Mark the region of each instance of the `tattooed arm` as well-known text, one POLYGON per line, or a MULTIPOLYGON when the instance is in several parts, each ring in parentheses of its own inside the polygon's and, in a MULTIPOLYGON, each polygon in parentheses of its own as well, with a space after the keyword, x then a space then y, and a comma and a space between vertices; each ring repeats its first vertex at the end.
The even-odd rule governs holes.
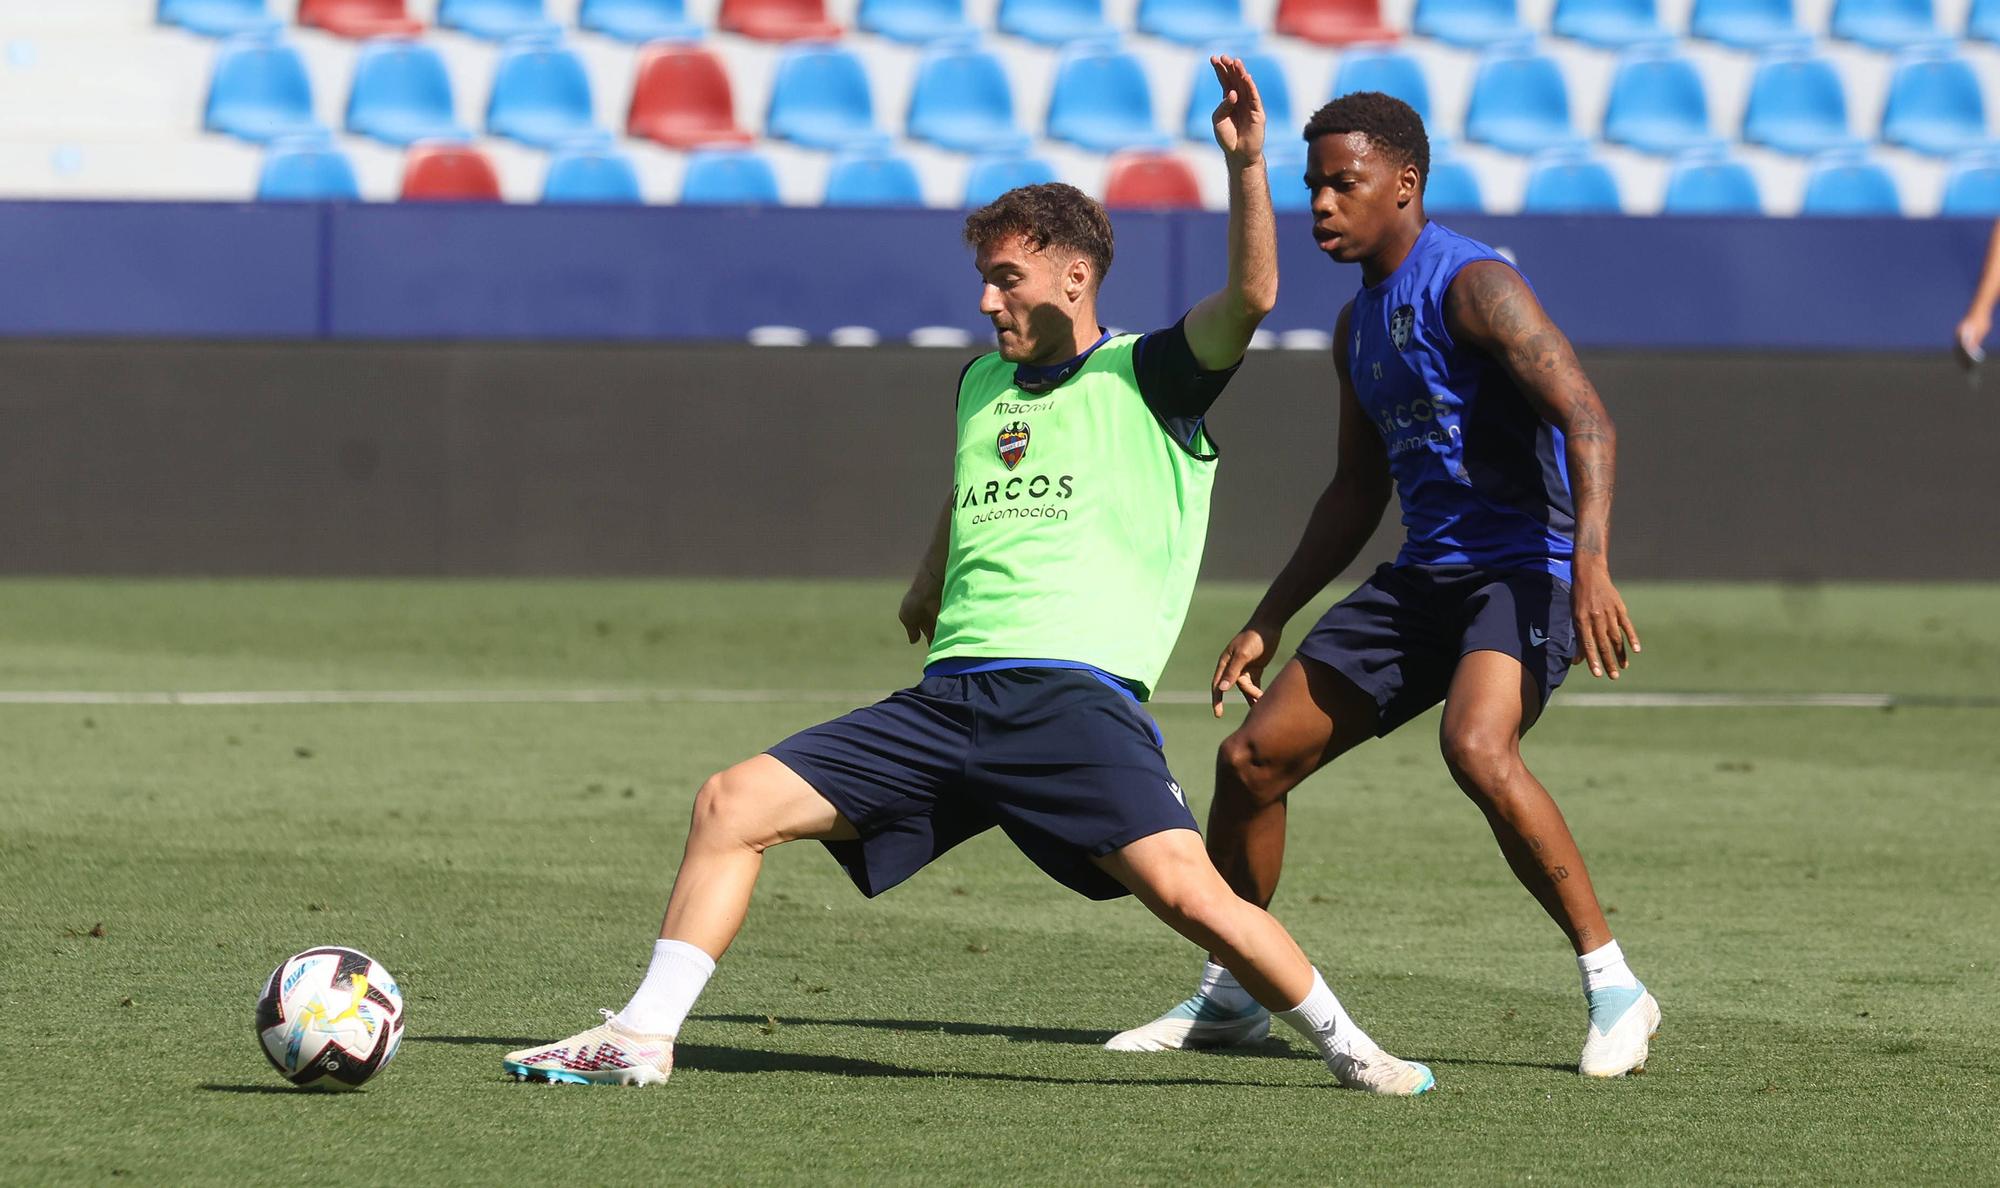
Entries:
POLYGON ((1563 432, 1576 521, 1572 597, 1579 651, 1571 661, 1587 663, 1593 675, 1616 678, 1639 647, 1638 635, 1608 572, 1608 546, 1615 473, 1616 430, 1596 390, 1584 373, 1568 340, 1549 318, 1528 286, 1512 267, 1493 259, 1468 264, 1451 283, 1444 300, 1447 329, 1458 343, 1485 354, 1505 370, 1542 417, 1563 432))

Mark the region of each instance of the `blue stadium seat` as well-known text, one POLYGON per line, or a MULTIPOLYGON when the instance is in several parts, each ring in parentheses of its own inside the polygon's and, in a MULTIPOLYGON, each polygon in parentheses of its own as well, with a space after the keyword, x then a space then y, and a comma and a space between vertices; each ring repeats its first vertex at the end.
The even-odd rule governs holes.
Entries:
POLYGON ((1466 118, 1465 137, 1509 152, 1526 154, 1575 145, 1581 141, 1572 128, 1567 89, 1560 67, 1555 60, 1526 46, 1497 49, 1485 56, 1474 82, 1466 118))
POLYGON ((1622 48, 1665 37, 1653 0, 1557 0, 1552 23, 1553 33, 1601 47, 1622 48))
POLYGON ((962 0, 861 0, 857 20, 859 28, 902 42, 924 44, 947 38, 963 37, 975 33, 975 28, 965 18, 962 0))
POLYGON ((695 151, 688 158, 680 200, 684 205, 776 205, 780 201, 775 171, 767 159, 752 150, 734 149, 711 149, 695 151))
POLYGON ((578 17, 578 27, 636 44, 659 40, 688 41, 698 40, 704 34, 701 26, 687 19, 683 0, 583 0, 578 17))
POLYGON ((1831 62, 1807 47, 1774 50, 1763 59, 1753 76, 1743 122, 1742 140, 1798 156, 1854 146, 1859 143, 1850 133, 1845 93, 1840 76, 1831 62))
POLYGON ((523 36, 551 36, 559 28, 545 17, 542 0, 439 0, 437 22, 440 27, 455 29, 487 40, 506 40, 523 36))
POLYGON ((595 123, 589 78, 579 57, 567 45, 539 39, 521 39, 508 43, 496 68, 487 111, 487 131, 544 149, 600 133, 595 123))
POLYGON ((1799 40, 1803 35, 1796 18, 1792 0, 1695 0, 1688 30, 1691 36, 1745 50, 1760 50, 1799 40))
POLYGON ((1416 58, 1400 50, 1375 47, 1360 47, 1343 56, 1333 86, 1333 97, 1363 91, 1376 91, 1400 99, 1413 108, 1428 126, 1430 119, 1430 93, 1424 72, 1416 58))
POLYGON ((1011 85, 1005 68, 996 55, 973 42, 945 42, 933 46, 921 61, 911 94, 907 124, 908 136, 956 151, 987 154, 1011 154, 1025 149, 1029 139, 1017 123, 1011 85))
POLYGON ((1816 161, 1808 178, 1801 214, 1815 216, 1895 216, 1901 213, 1900 198, 1893 177, 1881 164, 1858 151, 1842 150, 1826 154, 1816 161))
POLYGON ((1934 156, 1949 156, 1989 145, 1987 118, 1979 82, 1970 63, 1948 45, 1907 54, 1892 77, 1883 113, 1882 140, 1934 156))
POLYGON ((787 47, 776 68, 767 117, 767 133, 772 137, 790 140, 812 148, 839 149, 882 140, 882 133, 876 125, 868 76, 859 58, 843 46, 820 43, 800 43, 787 47))
POLYGON ((1072 44, 1062 55, 1053 88, 1046 129, 1050 138, 1074 143, 1092 151, 1111 152, 1134 148, 1164 148, 1170 139, 1157 131, 1148 79, 1138 59, 1112 41, 1072 44))
POLYGON ((1700 74, 1692 62, 1672 46, 1632 51, 1621 63, 1611 85, 1603 129, 1604 139, 1650 153, 1668 156, 1713 142, 1706 95, 1700 74))
POLYGON ((842 153, 830 165, 822 205, 838 207, 918 207, 924 205, 921 187, 915 168, 908 158, 887 148, 877 147, 842 153))
POLYGON ((1306 166, 1306 145, 1295 138, 1273 138, 1267 141, 1265 152, 1267 178, 1275 211, 1310 211, 1311 196, 1303 182, 1306 166))
MULTIPOLYGON (((1282 61, 1266 50, 1240 47, 1225 50, 1244 61, 1257 85, 1265 109, 1268 143, 1284 138, 1288 142, 1295 140, 1302 121, 1295 122, 1289 84, 1282 61)), ((1194 63, 1194 77, 1186 113, 1185 132, 1187 139, 1213 144, 1213 113, 1223 94, 1207 57, 1197 57, 1194 63)))
POLYGON ((1831 18, 1830 33, 1836 38, 1852 41, 1877 49, 1900 49, 1937 39, 1942 34, 1937 25, 1931 0, 1836 0, 1831 18))
POLYGON ((1669 178, 1662 213, 1672 215, 1733 215, 1754 216, 1763 214, 1761 195, 1754 175, 1746 165, 1718 150, 1706 150, 1687 154, 1677 162, 1669 178))
POLYGON ((1463 47, 1482 47, 1523 37, 1528 31, 1520 20, 1515 0, 1417 0, 1412 25, 1414 32, 1463 47))
POLYGON ((1104 20, 1101 0, 1001 0, 996 24, 1000 31, 1045 45, 1064 45, 1076 41, 1115 36, 1117 31, 1104 20))
POLYGON ((1185 45, 1205 47, 1217 42, 1244 40, 1255 37, 1255 31, 1244 21, 1239 0, 1140 0, 1137 16, 1137 30, 1185 45))
POLYGON ((1025 186, 1058 181, 1059 177, 1051 165, 1039 156, 989 156, 974 162, 967 176, 964 206, 969 209, 982 207, 1009 190, 1025 186))
POLYGON ((637 173, 631 158, 611 146, 607 138, 594 143, 586 142, 566 146, 552 154, 545 177, 542 201, 546 203, 633 205, 644 201, 637 173))
POLYGON ((1616 179, 1603 162, 1583 151, 1561 149, 1544 154, 1537 159, 1529 176, 1522 208, 1524 214, 1617 214, 1622 210, 1616 179))
POLYGON ((1947 179, 1940 214, 1945 216, 1966 217, 2000 217, 2000 152, 1988 150, 1965 154, 1954 161, 1952 170, 1947 179))
POLYGON ((257 188, 257 200, 262 201, 359 201, 360 195, 356 175, 349 157, 335 146, 330 135, 319 133, 271 141, 264 155, 257 188))
MULTIPOLYGON (((158 23, 179 27, 200 35, 219 38, 255 33, 269 33, 279 28, 280 22, 266 11, 265 0, 160 0, 156 13, 158 23)), ((72 0, 60 0, 66 4, 72 0)))
POLYGON ((204 118, 204 128, 256 143, 321 129, 313 114, 311 86, 301 55, 293 45, 268 35, 253 34, 231 39, 220 47, 212 74, 204 118))
POLYGON ((345 117, 346 130, 403 147, 420 140, 465 139, 471 134, 456 121, 450 78, 441 56, 428 43, 382 38, 364 43, 357 59, 345 117))
POLYGON ((1972 0, 1964 33, 1965 38, 2000 44, 2000 0, 1972 0))
POLYGON ((1433 156, 1425 182, 1424 205, 1427 214, 1448 213, 1480 213, 1484 211, 1483 195, 1475 172, 1468 163, 1450 154, 1433 156))

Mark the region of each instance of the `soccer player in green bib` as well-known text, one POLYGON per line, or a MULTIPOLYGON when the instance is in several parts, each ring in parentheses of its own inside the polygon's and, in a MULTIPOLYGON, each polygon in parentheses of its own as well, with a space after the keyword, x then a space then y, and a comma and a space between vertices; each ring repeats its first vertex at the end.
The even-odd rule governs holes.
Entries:
POLYGON ((587 1032, 506 1055, 504 1069, 520 1079, 591 1084, 650 1084, 667 1080, 676 1036, 714 967, 742 926, 765 849, 791 840, 820 840, 867 897, 887 891, 956 844, 996 826, 1056 881, 1096 900, 1133 894, 1172 928, 1213 954, 1255 999, 1310 1040, 1342 1085, 1377 1093, 1414 1096, 1435 1084, 1429 1069, 1386 1054, 1351 1018, 1281 924, 1231 891, 1208 858, 1151 718, 1142 711, 1181 629, 1204 544, 1216 453, 1202 424, 1277 294, 1273 219, 1262 151, 1266 120, 1252 77, 1236 58, 1211 59, 1223 92, 1213 124, 1229 170, 1229 281, 1170 328, 1139 336, 1101 331, 1094 300, 1112 259, 1112 229, 1100 205, 1068 185, 1016 188, 966 220, 997 349, 967 365, 959 381, 953 491, 899 614, 911 641, 931 640, 923 681, 876 704, 800 733, 708 779, 698 792, 687 845, 646 977, 626 1006, 587 1032))

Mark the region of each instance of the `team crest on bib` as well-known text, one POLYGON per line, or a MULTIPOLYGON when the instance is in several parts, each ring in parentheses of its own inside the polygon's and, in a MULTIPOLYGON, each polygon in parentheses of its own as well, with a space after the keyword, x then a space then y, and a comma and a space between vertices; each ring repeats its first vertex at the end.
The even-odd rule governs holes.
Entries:
POLYGON ((1412 306, 1407 304, 1398 307, 1391 313, 1390 330, 1393 344, 1399 352, 1407 349, 1411 340, 1415 314, 1412 306))
POLYGON ((1026 455, 1030 437, 1029 425, 1022 421, 1016 421, 1005 426, 1000 432, 997 439, 998 454, 1005 465, 1011 472, 1026 455))

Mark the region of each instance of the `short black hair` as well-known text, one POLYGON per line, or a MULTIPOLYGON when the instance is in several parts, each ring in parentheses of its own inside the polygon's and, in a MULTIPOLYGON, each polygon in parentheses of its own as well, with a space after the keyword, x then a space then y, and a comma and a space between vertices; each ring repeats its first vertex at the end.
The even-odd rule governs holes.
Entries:
POLYGON ((1091 260, 1094 284, 1101 284, 1112 263, 1114 240, 1111 223, 1103 205, 1075 187, 1061 183, 1046 183, 1014 188, 968 216, 964 229, 964 241, 976 250, 1012 235, 1021 235, 1031 250, 1038 252, 1051 246, 1075 251, 1091 260))
POLYGON ((1317 110, 1306 123, 1303 135, 1308 144, 1323 135, 1364 134, 1375 145, 1392 153, 1403 163, 1416 166, 1422 182, 1428 175, 1430 160, 1429 143, 1422 119, 1408 103, 1382 92, 1362 91, 1340 96, 1317 110))

